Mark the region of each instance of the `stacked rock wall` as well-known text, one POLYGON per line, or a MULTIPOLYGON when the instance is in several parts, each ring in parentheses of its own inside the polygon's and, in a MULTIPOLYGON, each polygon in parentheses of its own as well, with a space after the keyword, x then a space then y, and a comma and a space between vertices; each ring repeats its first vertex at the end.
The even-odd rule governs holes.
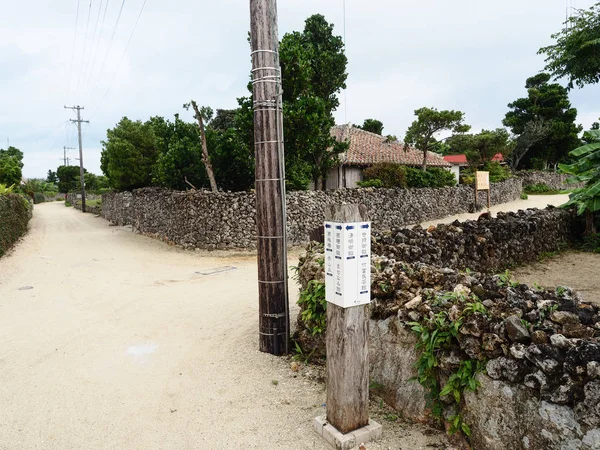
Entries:
MULTIPOLYGON (((145 188, 130 192, 103 194, 102 215, 111 222, 122 225, 131 224, 137 231, 190 248, 218 249, 235 248, 255 248, 255 195, 251 192, 227 193, 215 193, 204 191, 179 192, 155 188, 145 188)), ((387 230, 397 226, 417 223, 468 211, 473 209, 473 189, 467 185, 440 189, 344 189, 328 191, 296 191, 287 194, 287 219, 288 239, 291 246, 308 242, 310 232, 323 225, 325 206, 329 204, 350 203, 362 203, 367 206, 375 229, 387 230)), ((492 185, 491 200, 494 205, 519 199, 523 186, 518 178, 492 185)), ((485 203, 485 194, 479 200, 485 203)))
MULTIPOLYGON (((427 391, 416 380, 416 365, 421 353, 416 346, 418 339, 413 327, 417 322, 432 335, 435 331, 450 334, 452 339, 435 351, 437 380, 441 389, 453 374, 459 372, 463 362, 480 366, 482 371, 476 375, 477 385, 474 391, 465 388, 458 404, 451 395, 439 398, 445 418, 458 415, 470 428, 470 445, 478 450, 549 449, 598 449, 600 439, 600 311, 597 306, 583 302, 578 294, 567 288, 551 291, 530 288, 505 275, 488 275, 476 272, 466 272, 374 256, 372 262, 372 301, 368 308, 369 325, 370 377, 383 399, 407 418, 418 421, 433 420, 427 401, 427 391)), ((299 263, 299 277, 302 287, 312 280, 324 281, 322 246, 313 244, 299 263)), ((303 325, 300 315, 297 337, 306 352, 313 351, 306 345, 325 344, 302 329, 303 325)))
POLYGON ((567 175, 553 172, 531 171, 517 171, 517 177, 521 179, 524 187, 539 184, 544 184, 550 188, 556 190, 562 190, 575 188, 583 186, 580 184, 566 184, 565 182, 569 176, 567 175))
POLYGON ((379 255, 407 262, 418 262, 456 269, 466 269, 487 272, 506 268, 535 260, 544 253, 556 251, 572 242, 577 235, 579 222, 571 211, 550 207, 544 210, 532 209, 506 213, 498 213, 496 218, 490 219, 485 213, 478 221, 455 222, 451 224, 441 224, 426 230, 418 226, 411 229, 395 228, 387 232, 374 231, 372 238, 373 253, 379 255))
MULTIPOLYGON (((82 205, 81 198, 81 194, 73 193, 67 193, 66 196, 66 200, 71 203, 72 206, 76 209, 81 210, 82 205)), ((102 214, 102 207, 98 205, 99 206, 91 206, 88 204, 86 204, 86 213, 97 214, 102 214)), ((99 195, 91 194, 86 194, 86 200, 94 200, 103 198, 99 195)))

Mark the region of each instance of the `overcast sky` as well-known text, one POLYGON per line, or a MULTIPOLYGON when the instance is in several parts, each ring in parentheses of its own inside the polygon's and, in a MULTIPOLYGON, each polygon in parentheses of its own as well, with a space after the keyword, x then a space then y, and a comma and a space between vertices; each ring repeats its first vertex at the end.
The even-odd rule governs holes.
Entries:
MULTIPOLYGON (((62 163, 63 146, 77 147, 76 127, 67 120, 76 116, 62 105, 84 105, 83 118, 91 121, 83 126, 84 159, 87 170, 99 174, 101 141, 122 116, 144 120, 153 115, 172 117, 176 112, 191 120, 190 114, 182 110, 182 104, 191 99, 214 108, 236 108, 236 98, 245 95, 250 65, 247 35, 249 28, 249 0, 172 0, 148 0, 133 35, 132 31, 144 0, 94 0, 90 1, 80 0, 76 33, 77 0, 45 0, 3 1, 0 13, 0 148, 5 148, 8 141, 25 152, 24 177, 42 177, 62 163), (122 14, 116 29, 115 24, 122 4, 122 14)), ((385 123, 384 133, 402 137, 413 119, 414 110, 422 106, 462 110, 475 130, 500 127, 509 102, 525 95, 524 80, 543 69, 543 57, 536 55, 538 49, 551 43, 550 35, 560 29, 568 0, 415 0, 411 2, 392 0, 346 0, 346 35, 349 74, 347 94, 341 96, 341 106, 336 115, 337 122, 361 123, 366 118, 377 118, 385 123)), ((340 36, 343 32, 343 0, 279 0, 279 34, 302 29, 305 18, 315 13, 323 14, 340 36)), ((600 116, 600 86, 590 86, 571 92, 571 102, 579 110, 578 122, 587 127, 600 116)), ((576 0, 576 7, 589 8, 594 0, 576 0)), ((78 153, 72 149, 68 155, 73 159, 78 153)))

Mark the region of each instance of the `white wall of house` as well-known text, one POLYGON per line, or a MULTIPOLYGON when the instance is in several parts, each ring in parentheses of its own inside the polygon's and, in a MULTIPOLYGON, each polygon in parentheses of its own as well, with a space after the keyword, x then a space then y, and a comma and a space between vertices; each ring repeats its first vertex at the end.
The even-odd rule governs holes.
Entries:
POLYGON ((460 166, 458 165, 452 165, 452 167, 447 170, 450 170, 455 176, 457 184, 459 184, 460 176, 460 166))
POLYGON ((335 189, 347 187, 348 188, 358 188, 357 182, 362 181, 363 177, 361 168, 352 166, 339 166, 329 170, 326 183, 326 189, 335 189))

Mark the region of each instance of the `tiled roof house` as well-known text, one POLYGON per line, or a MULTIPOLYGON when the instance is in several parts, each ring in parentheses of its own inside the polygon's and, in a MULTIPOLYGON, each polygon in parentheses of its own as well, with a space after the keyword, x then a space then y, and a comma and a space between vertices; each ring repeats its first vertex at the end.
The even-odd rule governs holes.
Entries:
MULTIPOLYGON (((349 148, 344 154, 340 155, 341 164, 330 171, 328 175, 326 185, 327 189, 334 189, 346 187, 351 188, 357 187, 356 183, 362 180, 362 170, 367 167, 379 163, 393 163, 416 167, 420 167, 423 160, 423 153, 411 147, 407 147, 403 144, 396 141, 389 141, 386 137, 357 128, 347 124, 332 127, 331 133, 338 141, 349 142, 349 148)), ((432 152, 428 152, 427 159, 428 166, 450 168, 451 164, 446 161, 440 156, 432 152)))

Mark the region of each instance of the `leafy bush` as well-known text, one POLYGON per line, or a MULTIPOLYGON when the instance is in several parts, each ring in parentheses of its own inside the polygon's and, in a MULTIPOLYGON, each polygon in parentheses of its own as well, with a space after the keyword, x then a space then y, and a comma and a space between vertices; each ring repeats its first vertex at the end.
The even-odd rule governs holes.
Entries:
POLYGON ((7 187, 5 184, 0 184, 0 195, 3 195, 14 192, 15 185, 14 184, 10 186, 7 187))
POLYGON ((438 188, 452 186, 456 185, 456 179, 453 173, 447 170, 441 168, 431 167, 427 168, 427 171, 425 172, 417 168, 407 167, 407 186, 410 188, 427 188, 425 187, 438 188))
POLYGON ((400 187, 404 188, 407 187, 406 177, 407 167, 398 164, 386 163, 382 163, 371 166, 363 171, 365 181, 371 181, 378 180, 381 186, 374 185, 370 187, 384 187, 389 188, 400 187))
POLYGON ((538 183, 536 184, 524 186, 524 192, 528 194, 552 194, 557 193, 559 192, 555 190, 550 187, 544 183, 538 183))
MULTIPOLYGON (((504 181, 512 177, 512 174, 508 166, 504 166, 496 161, 485 163, 481 171, 488 171, 491 184, 504 181)), ((473 167, 469 167, 461 172, 461 184, 469 184, 471 185, 475 183, 475 171, 480 169, 473 167)))
POLYGON ((367 188, 372 187, 376 188, 380 188, 384 187, 384 185, 383 181, 377 178, 376 178, 374 179, 373 179, 357 182, 357 185, 360 187, 367 188))
POLYGON ((33 198, 34 204, 44 203, 45 201, 45 197, 43 193, 39 192, 35 192, 33 198))
POLYGON ((595 233, 597 234, 592 234, 584 237, 584 242, 582 248, 585 251, 596 253, 600 253, 600 233, 595 233))
POLYGON ((6 186, 0 186, 0 192, 4 192, 0 196, 0 216, 3 220, 0 220, 0 257, 26 232, 28 222, 31 217, 31 204, 24 196, 7 192, 6 186))
POLYGON ((375 164, 368 168, 363 173, 366 180, 358 184, 362 187, 411 188, 424 188, 426 187, 437 188, 456 185, 456 179, 454 174, 447 170, 441 168, 431 167, 425 172, 418 168, 409 167, 391 163, 375 164))
POLYGON ((305 290, 301 291, 299 298, 298 303, 304 310, 301 315, 302 319, 305 324, 307 329, 310 330, 313 335, 322 334, 326 328, 326 308, 327 306, 325 296, 325 284, 316 280, 311 280, 308 284, 305 290))
POLYGON ((522 192, 520 196, 520 199, 523 200, 527 200, 528 198, 528 194, 524 192, 522 192))

